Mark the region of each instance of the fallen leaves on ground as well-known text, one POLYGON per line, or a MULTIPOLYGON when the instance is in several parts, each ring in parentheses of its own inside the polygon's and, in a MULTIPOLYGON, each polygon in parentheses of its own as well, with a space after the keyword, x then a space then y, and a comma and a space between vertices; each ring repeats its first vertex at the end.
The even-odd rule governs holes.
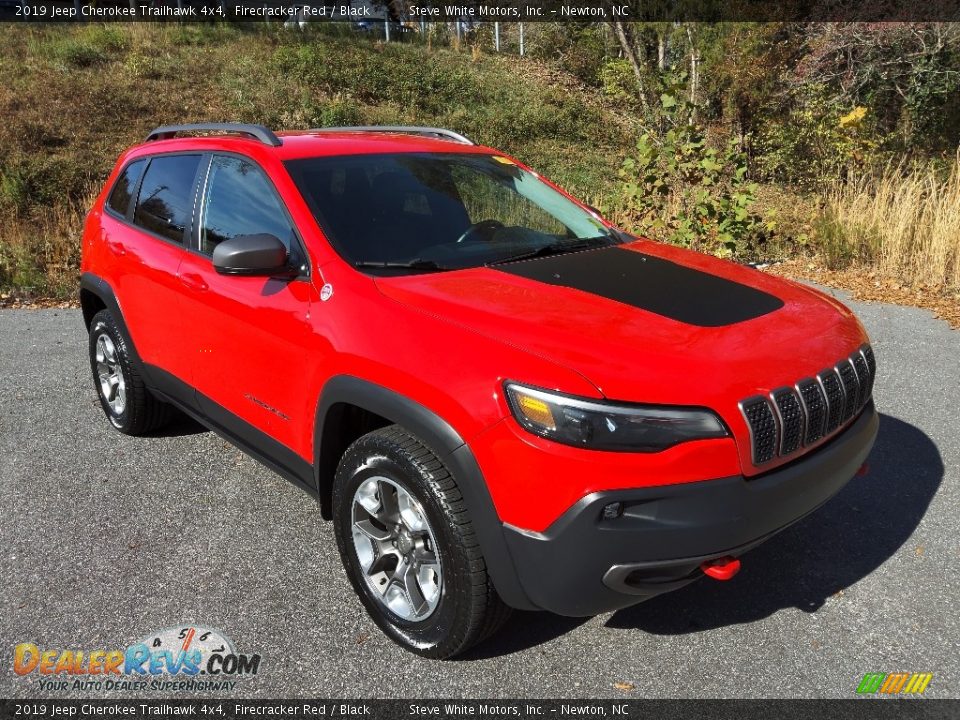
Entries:
POLYGON ((22 296, 7 292, 0 293, 0 309, 62 309, 75 308, 79 307, 79 303, 75 300, 65 300, 61 298, 35 298, 22 296))
POLYGON ((842 270, 828 270, 807 258, 786 261, 765 267, 764 271, 785 277, 810 281, 830 287, 849 291, 856 300, 897 304, 928 309, 955 329, 960 329, 960 290, 943 286, 911 285, 899 280, 882 276, 870 268, 854 267, 842 270))

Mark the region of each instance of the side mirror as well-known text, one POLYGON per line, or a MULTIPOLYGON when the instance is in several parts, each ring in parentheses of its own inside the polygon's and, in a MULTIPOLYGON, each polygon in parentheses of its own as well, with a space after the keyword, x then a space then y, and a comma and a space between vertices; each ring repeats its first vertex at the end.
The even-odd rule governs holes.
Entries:
POLYGON ((261 233, 262 234, 242 235, 220 242, 214 249, 212 260, 215 269, 219 274, 249 276, 291 276, 295 271, 289 267, 287 249, 277 237, 271 234, 261 233))

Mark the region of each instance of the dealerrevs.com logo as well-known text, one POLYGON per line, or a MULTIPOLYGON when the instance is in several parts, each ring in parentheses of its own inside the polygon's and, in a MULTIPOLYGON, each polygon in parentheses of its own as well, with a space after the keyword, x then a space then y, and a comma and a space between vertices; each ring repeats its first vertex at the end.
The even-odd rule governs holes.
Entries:
POLYGON ((14 650, 14 670, 17 675, 36 679, 40 691, 117 691, 132 690, 155 691, 232 691, 239 681, 256 676, 260 668, 261 655, 236 653, 231 639, 219 631, 197 626, 168 628, 149 635, 124 649, 43 649, 30 642, 19 643, 14 650))

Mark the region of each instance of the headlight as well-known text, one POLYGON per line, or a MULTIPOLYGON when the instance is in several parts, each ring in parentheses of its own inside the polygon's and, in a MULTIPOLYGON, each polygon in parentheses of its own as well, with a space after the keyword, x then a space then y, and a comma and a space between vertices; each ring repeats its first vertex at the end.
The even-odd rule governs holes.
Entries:
POLYGON ((507 382, 505 387, 509 405, 516 420, 530 432, 567 445, 601 450, 643 452, 655 452, 689 440, 729 436, 726 427, 717 415, 706 409, 663 406, 623 405, 577 398, 507 382))

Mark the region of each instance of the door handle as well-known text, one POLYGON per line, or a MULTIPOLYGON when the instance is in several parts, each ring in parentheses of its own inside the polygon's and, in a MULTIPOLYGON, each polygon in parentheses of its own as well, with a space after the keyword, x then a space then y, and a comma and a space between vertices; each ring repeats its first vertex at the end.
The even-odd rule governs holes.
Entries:
POLYGON ((181 282, 189 289, 201 292, 208 290, 208 285, 202 277, 193 273, 188 273, 180 276, 181 282))

